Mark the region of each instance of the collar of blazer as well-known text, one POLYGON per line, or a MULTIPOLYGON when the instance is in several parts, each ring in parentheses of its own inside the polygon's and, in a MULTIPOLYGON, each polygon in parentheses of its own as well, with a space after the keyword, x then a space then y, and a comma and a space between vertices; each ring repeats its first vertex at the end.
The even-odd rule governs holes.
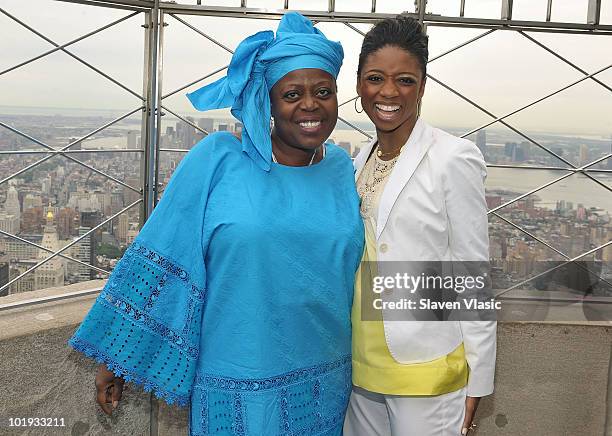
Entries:
MULTIPOLYGON (((385 227, 391 211, 399 195, 412 176, 433 142, 431 129, 428 124, 423 121, 419 118, 415 124, 413 130, 404 147, 386 184, 380 200, 377 223, 376 235, 377 241, 385 227)), ((356 181, 359 176, 373 147, 376 143, 378 139, 374 138, 371 142, 361 150, 355 159, 354 164, 356 171, 355 173, 356 181)))

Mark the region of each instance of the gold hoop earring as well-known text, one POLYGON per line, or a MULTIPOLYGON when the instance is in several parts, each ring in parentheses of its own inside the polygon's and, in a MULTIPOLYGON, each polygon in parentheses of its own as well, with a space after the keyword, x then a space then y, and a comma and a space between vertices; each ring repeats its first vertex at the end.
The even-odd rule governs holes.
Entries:
POLYGON ((358 113, 362 113, 364 110, 362 105, 360 104, 362 107, 360 111, 357 107, 357 101, 362 97, 358 96, 359 97, 355 98, 354 103, 355 111, 358 113))

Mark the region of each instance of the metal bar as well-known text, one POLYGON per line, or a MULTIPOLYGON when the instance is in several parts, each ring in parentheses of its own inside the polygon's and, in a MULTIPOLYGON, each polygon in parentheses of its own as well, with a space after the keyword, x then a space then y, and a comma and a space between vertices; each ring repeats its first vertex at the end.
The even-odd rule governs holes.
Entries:
POLYGON ((147 125, 147 140, 145 143, 145 165, 144 184, 143 188, 144 220, 148 219, 152 212, 155 204, 156 194, 155 167, 158 163, 154 160, 157 154, 156 148, 157 128, 157 123, 156 118, 159 112, 158 89, 158 70, 159 30, 159 19, 160 13, 159 4, 159 0, 155 0, 155 4, 150 16, 148 34, 149 32, 148 91, 147 112, 148 116, 147 125))
POLYGON ((57 1, 61 1, 69 3, 73 3, 90 5, 108 8, 113 8, 124 9, 128 8, 131 10, 138 10, 142 12, 151 8, 151 0, 116 0, 118 1, 110 0, 55 0, 57 1))
POLYGON ((498 29, 490 29, 490 30, 479 35, 454 47, 449 50, 446 51, 441 54, 429 59, 428 64, 440 58, 461 48, 488 35, 496 31, 498 29))
POLYGON ((69 292, 59 295, 49 296, 29 299, 17 301, 18 302, 0 304, 0 311, 22 308, 28 306, 52 302, 60 301, 66 299, 68 299, 85 296, 92 295, 100 292, 102 288, 100 287, 90 289, 71 292, 69 292))
POLYGON ((552 9, 552 4, 553 0, 548 0, 547 3, 546 22, 550 22, 551 21, 552 9))
POLYGON ((246 8, 247 6, 247 0, 241 0, 241 7, 246 8))
POLYGON ((191 151, 188 149, 176 149, 160 148, 160 152, 186 152, 184 153, 191 151))
MULTIPOLYGON (((149 120, 150 116, 149 106, 150 86, 151 50, 152 39, 151 38, 151 9, 144 14, 144 24, 142 25, 145 30, 143 33, 143 76, 142 83, 143 87, 142 92, 147 99, 145 103, 146 107, 143 111, 141 119, 141 147, 144 153, 149 140, 149 120)), ((147 174, 147 167, 148 163, 147 159, 141 159, 140 164, 139 179, 141 188, 145 186, 147 174)), ((147 218, 145 211, 147 202, 143 201, 140 206, 139 211, 139 224, 141 228, 147 218)))
MULTIPOLYGON (((525 30, 542 29, 570 31, 568 30, 581 30, 585 33, 601 35, 612 32, 612 25, 591 25, 583 23, 570 23, 537 21, 492 19, 460 17, 449 17, 433 14, 425 14, 424 21, 431 25, 433 23, 448 25, 456 25, 466 27, 477 27, 484 26, 488 28, 497 27, 508 29, 524 28, 525 30)), ((285 13, 286 9, 251 8, 184 5, 164 2, 159 7, 168 13, 225 17, 266 19, 277 20, 285 13)), ((374 23, 382 19, 395 17, 396 14, 385 13, 353 12, 334 12, 302 10, 303 15, 319 21, 345 21, 365 23, 374 23)), ((418 18, 418 14, 408 13, 405 15, 418 18)))
POLYGON ((191 24, 179 17, 174 14, 168 14, 171 16, 175 19, 183 24, 187 27, 204 37, 218 46, 222 48, 232 54, 235 52, 229 48, 215 39, 200 30, 191 24))
MULTIPOLYGON (((67 45, 61 46, 52 40, 17 18, 0 8, 0 11, 30 31, 51 44, 58 49, 53 51, 60 50, 86 66, 105 78, 141 100, 142 101, 143 97, 96 67, 64 48, 67 45)), ((135 12, 102 28, 102 30, 134 16, 140 13, 135 12)), ((0 72, 0 75, 31 62, 32 60, 20 64, 17 66, 7 70, 0 72)), ((98 30, 85 36, 71 42, 71 44, 79 40, 83 39, 101 31, 99 28, 98 30)), ((54 52, 50 51, 40 56, 34 58, 33 60, 35 60, 54 52)))
MULTIPOLYGON (((71 156, 64 153, 63 150, 57 150, 50 146, 30 136, 25 133, 6 124, 0 121, 0 125, 20 135, 52 151, 57 151, 59 155, 61 155, 67 159, 78 164, 115 182, 136 192, 140 192, 140 190, 136 189, 114 177, 107 174, 71 156)), ((0 184, 5 182, 31 168, 38 165, 56 154, 54 153, 50 156, 48 156, 30 165, 16 173, 4 179, 0 180, 0 184)))
MULTIPOLYGON (((571 171, 566 174, 544 184, 515 198, 488 211, 487 214, 491 214, 507 206, 516 202, 545 188, 566 178, 576 173, 571 171)), ((612 154, 603 157, 589 164, 579 168, 581 170, 585 168, 596 164, 612 156, 612 154)))
POLYGON ((289 0, 285 0, 284 3, 284 9, 289 9, 289 0))
MULTIPOLYGON (((487 164, 487 167, 494 168, 518 169, 541 170, 550 170, 554 171, 556 170, 580 172, 574 168, 562 167, 558 167, 550 166, 552 167, 544 166, 524 166, 516 165, 494 164, 487 164)), ((593 169, 589 171, 594 171, 593 169)))
POLYGON ((344 22, 345 25, 361 35, 365 37, 366 33, 362 31, 348 22, 344 22))
POLYGON ((513 0, 502 0, 501 19, 504 20, 511 20, 512 18, 513 0))
POLYGON ((415 0, 415 11, 418 16, 418 19, 421 24, 424 24, 425 21, 426 11, 427 0, 415 0))
POLYGON ((36 269, 54 258, 72 246, 76 244, 96 230, 115 218, 122 213, 125 212, 135 205, 141 202, 143 199, 139 199, 134 202, 117 213, 108 218, 91 229, 70 243, 65 246, 61 249, 30 268, 26 271, 8 282, 0 288, 0 292, 1 291, 9 287, 10 285, 36 269))
POLYGON ((375 13, 376 11, 376 0, 372 0, 371 3, 371 13, 375 13))
POLYGON ((529 282, 534 280, 539 277, 562 267, 568 264, 576 261, 580 259, 596 252, 612 244, 612 240, 600 246, 590 250, 571 259, 564 263, 556 266, 548 270, 527 279, 501 292, 494 297, 496 298, 529 282))
MULTIPOLYGON (((28 60, 24 61, 5 70, 0 71, 0 75, 4 74, 48 55, 61 50, 64 48, 69 46, 86 38, 96 34, 112 26, 128 19, 138 14, 139 13, 134 13, 113 22, 66 43, 56 47, 32 58, 28 60)), ((29 26, 21 22, 15 17, 10 14, 6 11, 0 7, 0 12, 6 15, 13 20, 30 30, 29 26)))
POLYGON ((225 70, 230 66, 228 65, 221 67, 210 73, 198 79, 194 80, 194 81, 179 88, 167 94, 162 96, 162 100, 175 94, 189 87, 218 73, 225 70))
POLYGON ((339 104, 338 107, 341 107, 349 103, 354 101, 358 98, 360 97, 358 96, 356 96, 339 104))
MULTIPOLYGON (((583 74, 588 76, 589 73, 562 56, 527 34, 523 31, 518 31, 518 33, 545 50, 564 62, 583 74)), ((612 88, 595 77, 590 76, 591 79, 605 88, 612 93, 612 88)))
MULTIPOLYGON (((0 234, 4 235, 10 238, 19 240, 19 241, 35 247, 50 253, 53 253, 54 251, 43 246, 39 245, 35 243, 22 238, 16 235, 11 234, 0 229, 0 234)), ((71 256, 60 254, 59 257, 75 262, 104 274, 109 274, 111 272, 86 263, 77 259, 72 258, 71 256)))
POLYGON ((461 0, 460 3, 460 11, 459 15, 460 17, 464 17, 465 15, 465 0, 461 0))
POLYGON ((198 130, 206 135, 210 134, 210 133, 193 123, 166 107, 166 106, 162 105, 161 108, 166 111, 170 113, 182 121, 198 130))
POLYGON ((328 0, 328 12, 330 12, 330 13, 335 11, 335 0, 328 0))
POLYGON ((552 27, 541 27, 515 26, 507 24, 488 25, 480 24, 461 24, 446 22, 427 22, 427 26, 434 27, 453 28, 482 29, 484 30, 493 29, 509 31, 516 31, 520 30, 537 33, 538 32, 550 34, 570 34, 596 36, 608 36, 612 35, 612 31, 601 29, 594 30, 590 29, 585 29, 581 30, 577 29, 567 29, 552 27))
MULTIPOLYGON (((487 123, 465 134, 467 136, 489 126, 494 123, 502 120, 538 103, 564 91, 577 84, 587 79, 611 68, 612 64, 611 64, 595 72, 590 74, 567 85, 534 101, 500 117, 496 117, 493 121, 487 123)), ((434 78, 433 80, 437 82, 434 78)))
POLYGON ((103 153, 107 152, 112 153, 142 153, 142 150, 134 149, 96 149, 94 150, 70 150, 64 151, 56 150, 58 151, 44 150, 18 150, 0 151, 0 155, 9 155, 32 154, 68 154, 91 153, 103 153))
MULTIPOLYGON (((532 238, 563 257, 567 260, 570 260, 570 257, 553 246, 519 226, 513 222, 506 218, 496 212, 494 215, 507 223, 518 230, 532 238)), ((601 280, 611 286, 612 286, 612 283, 600 276, 594 272, 590 271, 587 267, 579 263, 578 262, 577 266, 588 273, 598 277, 601 280)))
POLYGON ((600 23, 601 4, 601 0, 589 0, 588 4, 587 17, 587 23, 592 25, 596 25, 600 23))
MULTIPOLYGON (((164 30, 167 25, 165 22, 165 15, 163 11, 160 11, 159 15, 160 17, 158 54, 157 63, 157 70, 156 103, 158 107, 155 113, 156 130, 155 131, 155 155, 154 178, 154 207, 156 206, 159 200, 160 196, 158 192, 159 185, 159 148, 161 144, 162 116, 165 115, 159 107, 161 103, 163 83, 163 60, 164 38, 164 30)), ((247 0, 243 0, 245 5, 247 0)))
POLYGON ((371 139, 374 137, 363 130, 351 123, 339 116, 338 115, 338 120, 351 127, 359 132, 368 138, 371 139))

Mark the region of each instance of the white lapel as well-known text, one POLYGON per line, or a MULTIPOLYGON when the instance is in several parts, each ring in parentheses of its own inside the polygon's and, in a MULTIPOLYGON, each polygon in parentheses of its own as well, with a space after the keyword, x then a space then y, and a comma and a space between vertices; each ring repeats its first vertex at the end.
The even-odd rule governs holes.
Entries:
POLYGON ((361 148, 358 154, 354 159, 355 177, 355 181, 357 181, 360 174, 364 167, 369 155, 370 155, 372 148, 377 141, 375 136, 367 145, 361 148))
POLYGON ((376 238, 378 240, 384 229, 389 217, 391 211, 399 195, 410 179, 432 143, 432 132, 430 127, 423 121, 419 118, 415 124, 413 130, 398 159, 386 184, 381 197, 378 210, 376 238))

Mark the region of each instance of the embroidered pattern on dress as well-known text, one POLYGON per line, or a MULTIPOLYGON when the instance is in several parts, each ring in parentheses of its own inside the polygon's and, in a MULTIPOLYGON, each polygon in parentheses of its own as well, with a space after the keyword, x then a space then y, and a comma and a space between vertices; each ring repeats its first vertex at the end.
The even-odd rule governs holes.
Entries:
POLYGON ((193 317, 194 307, 194 302, 190 299, 187 314, 184 326, 182 332, 183 335, 188 336, 190 331, 191 325, 191 321, 193 317))
POLYGON ((148 301, 146 305, 145 306, 145 310, 148 310, 153 308, 155 301, 160 294, 161 293, 161 289, 165 284, 168 278, 168 274, 164 273, 157 285, 153 290, 148 299, 148 301))
POLYGON ((200 398, 201 404, 201 418, 200 423, 204 432, 204 434, 208 434, 208 395, 207 391, 203 390, 202 390, 200 398))
POLYGON ((245 435, 245 430, 243 414, 242 399, 240 393, 235 393, 234 398, 234 420, 233 429, 235 435, 245 435))
MULTIPOLYGON (((324 419, 319 409, 315 414, 316 419, 314 424, 296 428, 291 428, 290 417, 288 409, 288 390, 284 387, 280 392, 281 416, 280 431, 279 435, 286 436, 310 436, 328 430, 337 426, 343 422, 345 414, 345 406, 339 410, 335 411, 332 415, 324 419)), ((313 396, 315 401, 315 405, 319 406, 318 398, 320 391, 320 381, 317 379, 313 387, 313 396)), ((343 403, 347 404, 347 400, 343 403)))
POLYGON ((141 255, 152 261, 170 273, 178 277, 182 280, 188 282, 189 280, 189 274, 183 269, 164 257, 140 244, 134 241, 128 250, 132 250, 141 255))
POLYGON ((171 329, 157 321, 147 313, 137 309, 129 303, 117 297, 106 291, 102 291, 98 300, 119 310, 131 318, 168 341, 172 344, 184 351, 193 359, 197 359, 199 352, 197 347, 190 344, 188 340, 181 335, 175 332, 171 329))
POLYGON ((124 367, 95 346, 73 336, 69 342, 70 346, 90 358, 94 358, 99 363, 105 364, 109 370, 113 372, 117 377, 121 377, 127 382, 133 382, 137 384, 142 385, 145 392, 153 392, 156 397, 165 400, 169 405, 176 404, 180 406, 186 406, 189 402, 189 395, 179 395, 173 392, 168 391, 157 384, 143 377, 137 373, 124 367))
POLYGON ((287 398, 288 392, 286 388, 281 389, 281 402, 280 400, 281 408, 281 425, 280 434, 288 434, 290 430, 289 417, 288 406, 288 402, 287 398))
POLYGON ((351 361, 351 356, 347 355, 336 361, 332 362, 292 371, 278 376, 262 379, 239 379, 223 377, 219 377, 205 374, 198 374, 196 381, 197 385, 207 388, 236 391, 258 391, 271 389, 275 389, 299 382, 308 380, 326 373, 343 366, 350 365, 351 361))

